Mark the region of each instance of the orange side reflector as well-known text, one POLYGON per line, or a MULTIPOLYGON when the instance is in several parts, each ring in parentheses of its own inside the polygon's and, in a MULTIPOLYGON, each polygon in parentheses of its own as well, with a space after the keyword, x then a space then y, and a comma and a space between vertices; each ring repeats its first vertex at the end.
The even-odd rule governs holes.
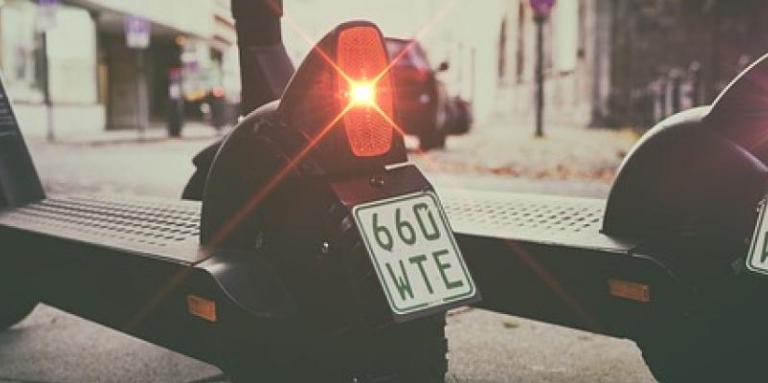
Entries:
POLYGON ((641 283, 615 279, 610 279, 608 282, 610 294, 616 297, 632 300, 644 303, 648 303, 651 299, 650 292, 650 286, 641 283))
POLYGON ((342 99, 342 110, 350 101, 353 106, 344 116, 343 120, 349 144, 354 155, 360 157, 380 156, 387 153, 392 145, 393 128, 387 118, 394 119, 394 89, 390 78, 388 56, 382 39, 377 29, 369 26, 357 26, 342 31, 339 35, 337 49, 337 63, 340 70, 344 72, 351 82, 343 78, 339 80, 339 93, 349 95, 349 100, 342 99), (379 113, 386 114, 386 118, 379 113))
POLYGON ((193 315, 208 321, 212 322, 216 322, 217 318, 216 305, 215 301, 203 298, 193 295, 187 295, 187 304, 189 313, 193 315))

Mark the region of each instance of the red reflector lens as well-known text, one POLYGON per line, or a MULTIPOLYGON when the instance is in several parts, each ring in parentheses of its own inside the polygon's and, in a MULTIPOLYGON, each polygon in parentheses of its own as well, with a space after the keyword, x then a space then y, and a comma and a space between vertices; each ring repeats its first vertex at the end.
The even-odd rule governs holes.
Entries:
POLYGON ((388 57, 381 37, 377 29, 369 26, 360 26, 342 30, 339 36, 337 50, 337 66, 346 76, 340 75, 338 90, 341 95, 342 108, 350 107, 343 119, 348 141, 354 155, 361 157, 379 156, 388 152, 392 146, 393 130, 391 123, 393 112, 393 91, 389 73, 382 73, 388 69, 388 57))

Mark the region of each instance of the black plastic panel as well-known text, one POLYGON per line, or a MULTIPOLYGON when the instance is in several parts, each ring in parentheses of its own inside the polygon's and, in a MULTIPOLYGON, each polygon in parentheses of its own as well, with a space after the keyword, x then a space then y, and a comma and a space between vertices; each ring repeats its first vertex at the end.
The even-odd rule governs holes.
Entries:
POLYGON ((4 91, 0 87, 0 135, 10 133, 16 133, 16 127, 15 129, 16 122, 11 110, 10 104, 4 91))
POLYGON ((37 174, 13 113, 10 102, 0 81, 0 195, 2 195, 0 209, 9 206, 17 206, 44 198, 45 196, 41 183, 37 174))

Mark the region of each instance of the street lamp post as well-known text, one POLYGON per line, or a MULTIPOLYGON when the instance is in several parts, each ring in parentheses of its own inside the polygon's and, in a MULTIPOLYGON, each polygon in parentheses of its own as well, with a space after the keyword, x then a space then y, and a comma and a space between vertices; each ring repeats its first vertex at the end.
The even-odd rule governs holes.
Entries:
POLYGON ((536 36, 536 65, 535 70, 536 96, 535 98, 536 104, 535 119, 536 117, 535 137, 544 137, 544 104, 545 100, 544 93, 544 35, 543 26, 551 11, 555 4, 555 0, 530 0, 530 5, 534 12, 534 20, 536 24, 537 35, 536 36))
POLYGON ((50 89, 50 72, 48 54, 48 31, 42 31, 42 42, 41 46, 42 52, 42 66, 41 64, 42 76, 43 97, 46 113, 46 137, 47 141, 51 142, 55 141, 54 121, 53 114, 53 108, 50 89))
POLYGON ((136 67, 136 116, 137 128, 140 140, 145 138, 148 121, 148 111, 145 106, 148 104, 148 95, 144 51, 150 46, 151 35, 150 24, 148 20, 139 16, 131 15, 126 17, 125 22, 125 27, 126 45, 135 51, 136 67))
POLYGON ((60 0, 38 0, 37 17, 37 28, 41 35, 41 57, 42 83, 43 99, 46 111, 46 137, 47 141, 51 142, 55 141, 53 106, 50 88, 50 73, 48 53, 48 31, 56 26, 56 17, 60 0))

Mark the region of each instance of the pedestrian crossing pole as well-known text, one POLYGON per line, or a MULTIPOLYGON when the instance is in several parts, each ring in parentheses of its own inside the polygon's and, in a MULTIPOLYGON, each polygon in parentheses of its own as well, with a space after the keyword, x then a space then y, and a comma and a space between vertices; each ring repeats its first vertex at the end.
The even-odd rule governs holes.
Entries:
POLYGON ((146 133, 148 122, 148 114, 147 107, 148 103, 147 76, 144 49, 135 49, 136 59, 136 121, 139 140, 144 140, 146 137, 146 133))
POLYGON ((46 112, 46 137, 47 141, 51 142, 55 141, 54 121, 50 82, 50 64, 48 54, 48 32, 56 26, 56 18, 60 0, 37 0, 36 28, 41 33, 41 67, 43 100, 46 112))
POLYGON ((144 140, 149 119, 148 102, 147 75, 146 71, 145 54, 145 50, 149 48, 151 40, 151 28, 150 23, 145 17, 134 15, 129 15, 124 19, 125 24, 124 27, 127 47, 135 51, 136 81, 136 109, 135 107, 137 129, 139 140, 144 140))
POLYGON ((50 72, 48 54, 48 33, 47 30, 42 32, 42 66, 41 64, 42 76, 43 97, 46 113, 46 140, 49 142, 55 142, 55 136, 53 110, 53 105, 51 97, 50 82, 50 72))
POLYGON ((543 137, 544 135, 543 127, 544 101, 544 91, 543 44, 543 30, 544 18, 539 16, 535 16, 536 30, 536 55, 535 74, 536 90, 535 95, 536 99, 535 106, 536 110, 535 113, 535 137, 543 137))
POLYGON ((535 76, 536 87, 535 100, 535 137, 544 137, 544 117, 545 99, 544 95, 545 91, 544 80, 544 25, 551 11, 555 4, 555 0, 530 0, 530 5, 533 10, 536 27, 536 53, 535 76))

